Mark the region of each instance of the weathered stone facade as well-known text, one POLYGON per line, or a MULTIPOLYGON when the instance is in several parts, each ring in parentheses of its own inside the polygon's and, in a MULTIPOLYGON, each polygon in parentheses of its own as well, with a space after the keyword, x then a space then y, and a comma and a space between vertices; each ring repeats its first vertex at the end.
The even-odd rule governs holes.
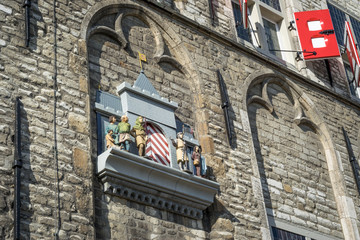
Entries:
MULTIPOLYGON (((61 239, 270 239, 272 222, 283 222, 298 229, 335 239, 360 239, 360 199, 341 127, 348 132, 358 164, 360 153, 360 101, 350 95, 341 57, 329 60, 334 86, 330 85, 323 61, 299 62, 294 65, 281 63, 257 51, 236 37, 231 0, 214 0, 211 12, 208 0, 101 0, 54 0, 31 0, 30 35, 29 47, 25 46, 25 30, 23 0, 4 0, 0 5, 0 239, 14 238, 14 194, 13 173, 14 150, 12 138, 15 131, 15 97, 21 96, 22 167, 21 172, 21 239, 50 239, 57 235, 61 239), (116 95, 116 87, 123 82, 134 83, 140 71, 138 52, 146 54, 148 61, 143 64, 144 72, 160 95, 180 104, 175 115, 182 121, 193 127, 207 161, 210 178, 220 184, 220 189, 211 206, 205 210, 203 219, 195 219, 104 193, 103 188, 96 175, 97 141, 97 122, 94 108, 97 88, 116 95), (227 138, 219 86, 216 72, 220 68, 230 99, 231 132, 235 135, 230 147, 227 138)), ((327 8, 326 1, 290 1, 284 3, 287 20, 291 20, 293 12, 327 8)), ((359 1, 330 1, 340 5, 355 17, 360 14, 359 1)), ((296 33, 292 31, 289 35, 294 46, 298 46, 296 33)))

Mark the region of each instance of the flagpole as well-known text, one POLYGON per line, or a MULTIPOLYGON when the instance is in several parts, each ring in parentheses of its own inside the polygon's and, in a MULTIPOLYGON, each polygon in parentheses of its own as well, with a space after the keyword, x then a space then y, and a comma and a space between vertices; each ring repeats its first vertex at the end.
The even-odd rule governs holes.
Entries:
POLYGON ((142 65, 141 61, 140 52, 138 52, 139 61, 141 70, 142 72, 143 68, 142 70, 142 65))
POLYGON ((141 71, 143 71, 142 65, 142 61, 146 62, 147 60, 146 59, 146 55, 141 53, 138 51, 139 60, 141 71))

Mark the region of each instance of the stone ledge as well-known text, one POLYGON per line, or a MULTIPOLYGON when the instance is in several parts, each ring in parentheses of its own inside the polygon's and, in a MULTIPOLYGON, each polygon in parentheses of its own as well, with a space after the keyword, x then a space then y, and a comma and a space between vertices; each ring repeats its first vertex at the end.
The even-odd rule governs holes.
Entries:
POLYGON ((117 196, 157 208, 167 210, 184 216, 198 219, 202 219, 202 211, 212 204, 214 200, 214 195, 218 192, 219 184, 215 182, 186 173, 173 168, 167 167, 130 153, 111 148, 98 156, 97 165, 97 174, 104 186, 105 193, 117 196))

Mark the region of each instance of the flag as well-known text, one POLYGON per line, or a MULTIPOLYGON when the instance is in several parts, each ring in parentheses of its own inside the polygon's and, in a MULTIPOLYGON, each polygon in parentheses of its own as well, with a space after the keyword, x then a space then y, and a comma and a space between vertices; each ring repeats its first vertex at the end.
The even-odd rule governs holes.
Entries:
POLYGON ((316 60, 333 58, 341 56, 340 55, 339 49, 330 13, 328 9, 324 9, 320 10, 316 10, 299 12, 294 12, 294 17, 298 34, 300 44, 303 55, 304 60, 316 60))
POLYGON ((246 30, 248 27, 248 21, 247 4, 247 0, 239 0, 240 7, 242 18, 243 26, 246 30))
POLYGON ((160 164, 162 164, 166 166, 170 166, 169 146, 165 137, 160 128, 150 123, 146 123, 145 127, 148 138, 146 145, 146 156, 150 157, 152 160, 160 164))
POLYGON ((350 66, 354 75, 354 79, 356 84, 356 86, 360 87, 360 61, 356 46, 354 40, 353 35, 350 28, 349 22, 345 21, 344 41, 345 45, 346 52, 349 60, 350 66))
POLYGON ((139 60, 142 61, 146 62, 147 60, 146 59, 146 55, 139 52, 138 51, 139 56, 139 60))

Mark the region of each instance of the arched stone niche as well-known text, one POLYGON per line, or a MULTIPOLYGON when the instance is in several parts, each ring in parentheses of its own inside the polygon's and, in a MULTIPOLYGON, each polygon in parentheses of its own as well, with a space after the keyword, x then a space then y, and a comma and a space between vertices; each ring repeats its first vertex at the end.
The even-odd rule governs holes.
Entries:
POLYGON ((263 237, 269 236, 271 228, 274 224, 274 219, 291 224, 304 229, 310 229, 322 235, 330 234, 348 239, 357 239, 359 233, 356 224, 356 213, 351 213, 354 209, 353 201, 346 195, 345 183, 340 170, 335 148, 326 125, 311 99, 297 86, 287 78, 269 71, 251 74, 245 83, 247 91, 245 101, 251 128, 252 150, 252 156, 254 174, 253 185, 256 197, 263 209, 263 215, 267 221, 263 221, 263 237))
MULTIPOLYGON (((95 4, 87 13, 82 23, 81 37, 89 43, 93 36, 100 35, 110 41, 102 40, 96 44, 97 57, 107 51, 115 57, 113 62, 101 61, 113 68, 118 69, 115 73, 100 67, 100 57, 93 63, 89 62, 89 79, 96 79, 90 83, 90 103, 94 102, 95 92, 99 85, 106 90, 113 91, 114 88, 109 84, 120 80, 132 83, 138 74, 138 59, 130 53, 135 53, 139 48, 132 46, 131 39, 132 31, 123 31, 122 27, 127 25, 127 19, 136 18, 141 26, 134 26, 133 30, 143 27, 154 39, 148 42, 157 46, 145 51, 149 51, 148 63, 144 64, 145 73, 162 96, 178 103, 179 107, 176 114, 180 120, 194 127, 203 150, 204 154, 213 152, 213 138, 209 135, 206 109, 203 108, 203 103, 206 98, 201 85, 200 73, 189 52, 178 34, 181 27, 172 23, 171 17, 163 13, 158 13, 152 9, 144 2, 140 4, 125 0, 121 2, 114 0, 105 0, 95 4)), ((92 51, 87 43, 88 54, 90 57, 92 51)))
MULTIPOLYGON (((115 96, 118 85, 125 84, 132 86, 140 71, 138 52, 146 54, 148 62, 142 64, 145 74, 160 96, 178 103, 177 117, 182 121, 193 126, 203 111, 196 111, 194 100, 200 91, 198 74, 185 47, 182 46, 180 39, 167 21, 153 11, 148 10, 144 7, 127 1, 118 2, 113 0, 98 2, 88 13, 83 22, 81 35, 87 42, 90 90, 90 107, 94 109, 96 93, 99 88, 115 96)), ((111 149, 97 157, 97 174, 103 186, 102 190, 107 195, 115 196, 164 210, 195 219, 201 219, 203 210, 212 203, 219 187, 217 183, 182 172, 177 169, 163 166, 136 155, 115 149, 111 149)), ((93 140, 96 140, 96 128, 93 124, 93 140)), ((93 146, 93 155, 96 156, 96 150, 93 146)), ((96 118, 92 116, 93 122, 96 118)))
POLYGON ((100 88, 115 95, 116 86, 125 81, 132 84, 135 80, 140 71, 140 66, 138 56, 138 52, 145 54, 147 58, 147 63, 142 63, 143 68, 146 75, 151 81, 154 87, 159 91, 161 96, 167 98, 179 104, 177 115, 181 120, 194 127, 195 118, 191 110, 193 104, 194 94, 198 92, 199 83, 190 81, 194 79, 194 72, 190 63, 191 62, 185 49, 178 44, 180 41, 176 34, 164 20, 160 17, 140 6, 133 4, 116 4, 115 1, 105 1, 95 6, 92 10, 93 16, 85 19, 83 25, 88 24, 87 30, 82 32, 83 37, 87 38, 87 46, 88 52, 90 85, 92 99, 97 88, 100 88))

